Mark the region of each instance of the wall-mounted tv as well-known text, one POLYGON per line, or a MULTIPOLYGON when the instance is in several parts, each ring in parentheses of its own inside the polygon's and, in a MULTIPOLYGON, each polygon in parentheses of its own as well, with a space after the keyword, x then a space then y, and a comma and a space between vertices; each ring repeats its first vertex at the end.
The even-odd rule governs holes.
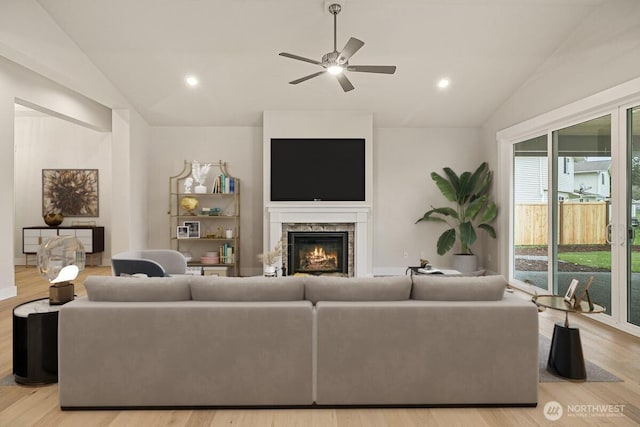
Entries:
POLYGON ((271 139, 271 162, 270 166, 271 190, 271 201, 365 201, 365 139, 355 138, 323 139, 290 139, 271 139))

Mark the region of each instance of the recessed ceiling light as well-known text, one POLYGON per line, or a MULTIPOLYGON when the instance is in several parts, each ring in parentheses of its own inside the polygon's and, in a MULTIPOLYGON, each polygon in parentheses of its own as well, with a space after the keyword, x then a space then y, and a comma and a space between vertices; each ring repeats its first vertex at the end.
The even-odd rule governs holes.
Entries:
POLYGON ((190 75, 185 78, 185 81, 188 86, 193 87, 198 85, 198 79, 195 77, 190 75))
POLYGON ((447 88, 450 84, 450 80, 446 78, 443 78, 438 81, 437 86, 439 89, 443 89, 447 88))

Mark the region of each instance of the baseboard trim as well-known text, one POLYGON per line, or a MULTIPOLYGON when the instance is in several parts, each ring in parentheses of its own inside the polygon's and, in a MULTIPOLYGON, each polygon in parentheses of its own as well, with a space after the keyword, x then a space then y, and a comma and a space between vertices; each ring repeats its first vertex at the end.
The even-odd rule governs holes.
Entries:
POLYGON ((171 405, 167 406, 60 406, 61 410, 66 411, 101 410, 180 410, 207 409, 225 409, 248 410, 311 409, 367 409, 396 408, 400 409, 421 408, 500 408, 537 407, 537 402, 531 403, 506 403, 502 404, 498 403, 485 404, 393 404, 367 405, 363 404, 345 405, 321 405, 317 404, 305 405, 236 405, 179 405, 175 406, 171 405))
POLYGON ((0 291, 0 300, 3 300, 11 298, 17 296, 17 286, 13 285, 5 288, 1 288, 0 291))

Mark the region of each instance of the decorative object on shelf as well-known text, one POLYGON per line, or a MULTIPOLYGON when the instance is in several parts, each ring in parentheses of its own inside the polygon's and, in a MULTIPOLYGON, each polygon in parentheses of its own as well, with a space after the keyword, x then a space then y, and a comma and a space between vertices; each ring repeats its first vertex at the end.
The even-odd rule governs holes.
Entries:
POLYGON ((183 197, 180 201, 180 206, 186 211, 186 215, 194 215, 196 214, 192 212, 197 209, 199 205, 199 202, 197 198, 189 196, 185 196, 187 197, 183 197))
POLYGON ((224 233, 225 238, 229 239, 233 238, 233 230, 229 228, 228 227, 225 231, 225 235, 224 233))
POLYGON ((208 265, 215 264, 220 264, 220 261, 219 252, 207 252, 202 256, 200 260, 202 264, 210 264, 208 265))
POLYGON ((193 179, 197 182, 195 189, 195 193, 202 194, 207 192, 206 186, 204 184, 208 173, 211 167, 211 163, 206 163, 201 165, 198 161, 194 160, 192 163, 192 175, 193 179))
POLYGON ((200 238, 200 221, 184 221, 182 226, 186 226, 188 229, 188 238, 200 238))
POLYGON ((49 212, 45 214, 44 213, 43 218, 44 222, 49 226, 54 227, 58 226, 63 223, 64 217, 61 212, 49 212))
POLYGON ((264 276, 270 276, 275 275, 276 269, 276 265, 282 254, 282 240, 279 240, 273 250, 263 253, 258 255, 258 260, 263 263, 264 269, 264 276))
POLYGON ((43 215, 49 212, 59 212, 66 217, 99 217, 98 179, 98 169, 42 169, 42 179, 43 215))
POLYGON ((190 194, 193 183, 193 178, 189 177, 187 177, 184 181, 184 193, 186 194, 190 194))
POLYGON ((446 178, 435 172, 431 172, 431 177, 443 195, 447 200, 456 204, 456 209, 448 206, 436 208, 433 207, 415 222, 427 221, 442 222, 448 224, 450 228, 443 232, 437 242, 437 254, 443 255, 454 247, 457 239, 460 245, 460 252, 454 262, 454 268, 464 273, 474 271, 477 267, 477 260, 471 249, 477 238, 474 222, 481 222, 476 226, 486 231, 492 238, 496 238, 496 231, 490 224, 497 217, 497 208, 494 202, 490 200, 489 193, 493 174, 485 161, 473 172, 464 172, 459 176, 451 169, 447 167, 443 168, 446 178))
POLYGON ((92 220, 84 221, 75 220, 71 222, 71 225, 74 227, 96 227, 97 225, 96 221, 92 220))
POLYGON ((38 249, 37 258, 38 271, 40 275, 44 277, 51 283, 50 289, 49 303, 53 305, 61 305, 74 299, 74 286, 71 282, 85 266, 85 251, 83 245, 77 238, 70 236, 56 236, 45 241, 38 249))
POLYGON ((190 238, 189 237, 189 228, 186 226, 177 226, 177 233, 176 235, 178 239, 190 238))

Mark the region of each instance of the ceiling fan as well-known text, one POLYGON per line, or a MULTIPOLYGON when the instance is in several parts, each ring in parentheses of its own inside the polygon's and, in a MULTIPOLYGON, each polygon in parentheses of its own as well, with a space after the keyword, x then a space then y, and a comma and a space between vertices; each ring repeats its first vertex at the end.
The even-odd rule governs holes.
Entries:
POLYGON ((351 37, 341 52, 337 52, 337 16, 341 9, 341 4, 331 4, 328 9, 333 16, 334 20, 334 47, 333 51, 323 55, 322 60, 318 61, 292 54, 284 52, 279 53, 279 55, 293 59, 319 65, 324 68, 323 70, 294 80, 288 83, 295 85, 318 76, 327 72, 335 76, 345 93, 354 89, 354 87, 344 73, 344 71, 349 71, 388 74, 395 74, 396 66, 351 65, 349 65, 349 59, 365 44, 361 40, 351 37))

